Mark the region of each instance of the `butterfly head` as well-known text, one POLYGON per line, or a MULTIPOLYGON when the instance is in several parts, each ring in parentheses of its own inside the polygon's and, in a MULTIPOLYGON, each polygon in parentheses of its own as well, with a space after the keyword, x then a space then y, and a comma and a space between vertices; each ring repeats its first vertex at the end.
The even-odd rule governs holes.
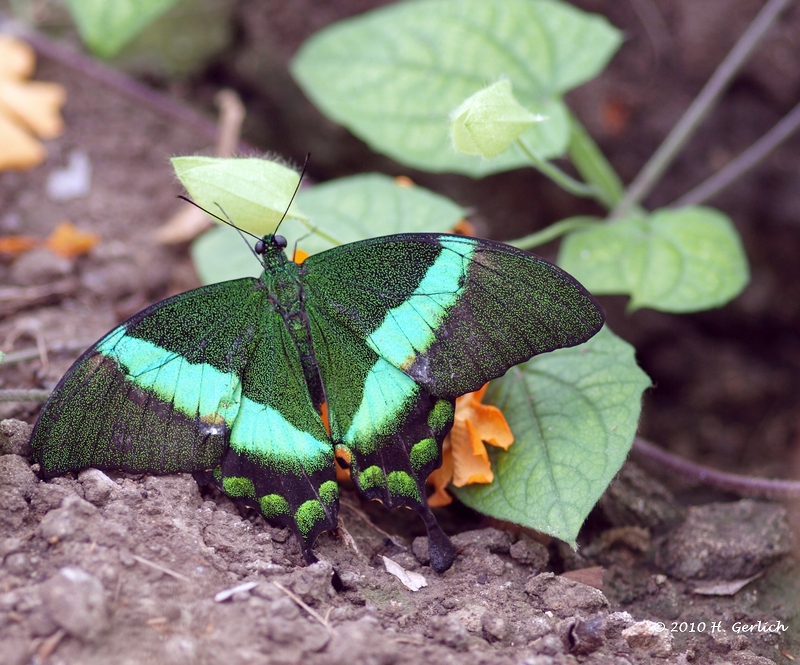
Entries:
POLYGON ((287 241, 285 237, 280 235, 268 235, 257 241, 254 248, 255 253, 263 257, 271 251, 275 252, 282 252, 287 246, 287 241))

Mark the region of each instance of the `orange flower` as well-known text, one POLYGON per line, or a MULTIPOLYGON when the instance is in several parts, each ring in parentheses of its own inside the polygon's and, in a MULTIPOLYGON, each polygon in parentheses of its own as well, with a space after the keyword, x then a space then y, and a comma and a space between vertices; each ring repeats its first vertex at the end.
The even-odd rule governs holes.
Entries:
POLYGON ((497 407, 481 404, 488 383, 479 390, 457 398, 454 424, 443 445, 443 462, 441 467, 430 474, 427 481, 434 486, 435 491, 428 499, 428 504, 435 507, 447 505, 452 502, 452 497, 444 490, 451 481, 457 487, 475 483, 491 483, 494 477, 484 442, 507 450, 513 442, 513 435, 502 413, 497 407))

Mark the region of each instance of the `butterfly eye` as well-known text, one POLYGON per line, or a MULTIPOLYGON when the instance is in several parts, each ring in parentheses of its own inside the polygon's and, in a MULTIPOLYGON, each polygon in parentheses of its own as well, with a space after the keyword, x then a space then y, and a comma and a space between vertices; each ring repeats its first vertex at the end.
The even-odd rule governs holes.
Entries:
POLYGON ((275 235, 273 239, 274 245, 282 249, 287 247, 287 242, 286 238, 280 235, 275 235))
POLYGON ((266 244, 263 239, 256 241, 256 243, 254 249, 255 253, 259 255, 263 255, 265 253, 266 249, 266 244))

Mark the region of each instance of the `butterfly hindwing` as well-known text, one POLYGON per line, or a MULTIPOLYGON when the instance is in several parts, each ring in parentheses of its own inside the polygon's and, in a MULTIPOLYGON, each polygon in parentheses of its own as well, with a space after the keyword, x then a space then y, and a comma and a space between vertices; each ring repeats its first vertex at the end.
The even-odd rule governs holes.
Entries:
POLYGON ((354 483, 367 498, 378 498, 389 507, 406 504, 418 510, 429 529, 432 565, 440 571, 449 567, 455 552, 428 509, 423 485, 429 473, 441 464, 441 444, 453 421, 455 397, 475 389, 537 353, 586 341, 601 327, 604 317, 592 297, 566 273, 537 257, 498 243, 459 236, 412 234, 377 238, 343 246, 308 258, 301 269, 308 317, 329 409, 332 441, 350 457, 354 483))

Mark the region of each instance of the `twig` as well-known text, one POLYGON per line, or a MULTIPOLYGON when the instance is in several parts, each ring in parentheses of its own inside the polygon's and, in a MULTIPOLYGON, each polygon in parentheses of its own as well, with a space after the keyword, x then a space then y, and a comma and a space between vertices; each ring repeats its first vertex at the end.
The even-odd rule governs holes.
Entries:
MULTIPOLYGON (((89 338, 62 343, 49 346, 47 350, 49 354, 68 352, 83 351, 97 340, 89 338)), ((40 351, 38 347, 31 347, 17 351, 6 353, 1 364, 3 365, 15 363, 40 357, 40 351)))
POLYGON ((132 555, 132 558, 139 562, 147 566, 149 566, 161 572, 169 575, 177 579, 190 584, 193 582, 187 577, 160 564, 148 560, 138 555, 132 555))
POLYGON ((731 80, 780 14, 792 0, 768 0, 714 73, 679 121, 627 189, 622 199, 612 212, 612 217, 617 218, 624 216, 632 207, 639 203, 647 196, 702 121, 709 113, 731 80))
POLYGON ((79 284, 77 278, 69 277, 53 283, 41 286, 19 287, 10 287, 0 288, 0 317, 6 316, 28 307, 45 304, 73 294, 78 288, 79 284))
POLYGON ((312 608, 304 602, 301 598, 278 582, 276 581, 270 581, 274 585, 296 603, 312 617, 324 626, 329 635, 333 637, 334 633, 328 621, 312 608))
POLYGON ((798 104, 768 132, 740 155, 715 174, 670 205, 670 207, 678 207, 699 204, 709 199, 738 179, 744 173, 755 166, 759 162, 770 152, 786 139, 800 127, 800 104, 798 104))
POLYGON ((52 391, 45 389, 5 389, 0 391, 0 403, 7 402, 42 402, 46 401, 52 391))
POLYGON ((373 523, 365 513, 348 501, 340 499, 340 505, 345 507, 351 511, 355 515, 364 521, 369 526, 390 540, 395 545, 404 549, 408 547, 402 543, 397 536, 390 534, 373 523))
POLYGON ((655 463, 660 468, 674 471, 685 477, 696 480, 705 485, 742 496, 770 498, 775 500, 790 499, 800 499, 800 481, 772 479, 743 476, 719 471, 699 465, 671 454, 650 442, 638 437, 634 441, 632 451, 634 455, 645 461, 655 463))
MULTIPOLYGON (((54 42, 37 32, 17 22, 6 19, 0 14, 0 32, 13 34, 28 41, 37 52, 79 72, 83 75, 151 109, 160 115, 174 120, 184 126, 190 127, 211 142, 216 142, 218 130, 216 124, 186 105, 160 93, 114 69, 67 46, 54 42)), ((244 142, 239 142, 239 151, 252 153, 256 149, 244 142)))

